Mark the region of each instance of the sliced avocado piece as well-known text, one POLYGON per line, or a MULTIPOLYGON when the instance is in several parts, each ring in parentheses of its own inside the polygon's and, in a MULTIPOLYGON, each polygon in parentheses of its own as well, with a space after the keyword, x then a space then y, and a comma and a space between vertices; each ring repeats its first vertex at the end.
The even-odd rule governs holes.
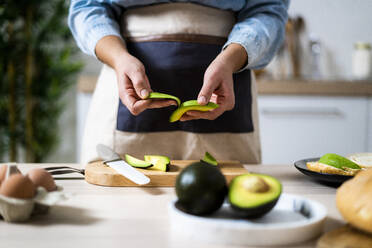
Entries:
POLYGON ((318 162, 328 165, 344 170, 345 166, 346 168, 357 169, 361 169, 361 167, 357 164, 350 160, 344 157, 337 154, 331 153, 327 153, 320 158, 318 162))
POLYGON ((209 152, 205 152, 205 154, 203 158, 202 160, 201 158, 201 162, 203 162, 213 165, 217 166, 218 165, 217 161, 209 152))
POLYGON ((149 169, 154 170, 162 171, 164 172, 169 171, 170 160, 167 156, 155 155, 145 155, 144 157, 145 161, 152 163, 154 166, 149 169))
POLYGON ((207 103, 209 104, 203 105, 198 104, 197 100, 190 100, 185 102, 184 102, 171 114, 170 118, 170 122, 174 122, 179 120, 185 112, 192 110, 203 111, 209 111, 215 109, 219 107, 219 105, 212 102, 207 103))
POLYGON ((184 169, 181 172, 177 177, 175 187, 178 200, 176 203, 176 207, 184 212, 196 215, 207 215, 216 211, 220 208, 224 201, 227 191, 226 179, 218 167, 213 165, 202 162, 196 162, 189 165, 184 169))
POLYGON ((150 99, 171 99, 176 101, 179 107, 181 104, 181 102, 179 98, 168 94, 156 92, 151 92, 148 97, 150 99))
POLYGON ((279 180, 273 177, 267 175, 261 174, 243 174, 234 178, 231 182, 229 187, 228 198, 232 208, 237 215, 248 218, 256 218, 261 216, 269 212, 276 204, 281 194, 282 190, 282 186, 279 180))
POLYGON ((128 164, 134 167, 139 168, 149 168, 153 166, 154 165, 150 162, 141 160, 136 158, 130 155, 126 154, 125 155, 125 159, 128 164))

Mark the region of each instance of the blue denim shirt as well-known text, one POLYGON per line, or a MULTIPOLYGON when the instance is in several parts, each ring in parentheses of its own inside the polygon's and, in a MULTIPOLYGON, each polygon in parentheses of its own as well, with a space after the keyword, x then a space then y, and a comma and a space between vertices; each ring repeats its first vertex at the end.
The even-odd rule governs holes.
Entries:
POLYGON ((74 37, 82 51, 88 54, 95 56, 95 47, 98 41, 105 36, 109 35, 113 35, 121 37, 119 25, 117 21, 121 11, 126 8, 136 6, 140 6, 158 3, 177 2, 191 2, 221 9, 234 11, 237 16, 237 21, 230 33, 224 48, 231 43, 238 43, 244 47, 248 55, 248 64, 246 68, 255 69, 261 68, 268 64, 281 44, 284 38, 285 28, 285 24, 287 20, 287 11, 290 0, 196 0, 192 1, 180 0, 110 0, 71 0, 68 23, 74 37))

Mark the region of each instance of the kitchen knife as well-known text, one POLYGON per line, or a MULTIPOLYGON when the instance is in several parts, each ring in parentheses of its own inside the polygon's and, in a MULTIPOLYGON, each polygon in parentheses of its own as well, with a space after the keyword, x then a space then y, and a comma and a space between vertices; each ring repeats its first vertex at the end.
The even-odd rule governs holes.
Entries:
POLYGON ((146 176, 142 173, 128 164, 114 151, 109 147, 105 145, 99 143, 96 147, 97 152, 100 157, 105 160, 104 163, 105 164, 113 169, 118 173, 122 175, 130 180, 135 183, 141 185, 147 184, 150 182, 150 178, 146 176))

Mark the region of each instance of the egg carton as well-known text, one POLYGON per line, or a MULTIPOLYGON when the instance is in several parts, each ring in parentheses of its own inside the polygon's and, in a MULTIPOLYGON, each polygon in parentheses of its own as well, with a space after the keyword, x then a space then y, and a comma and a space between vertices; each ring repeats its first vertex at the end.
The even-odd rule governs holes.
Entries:
MULTIPOLYGON (((0 218, 2 217, 5 221, 10 222, 20 222, 28 220, 32 215, 42 214, 46 214, 51 206, 55 204, 59 201, 64 200, 68 198, 66 194, 62 192, 63 190, 62 186, 57 186, 57 190, 50 192, 46 191, 46 189, 42 187, 38 187, 36 190, 36 193, 34 197, 30 199, 21 199, 0 195, 0 218)), ((5 178, 7 178, 11 175, 20 172, 15 163, 9 163, 5 178)))
POLYGON ((46 214, 48 211, 50 206, 54 205, 58 202, 62 200, 66 200, 67 196, 62 192, 63 188, 58 186, 56 191, 51 192, 47 192, 43 187, 38 187, 35 197, 28 199, 19 199, 0 195, 0 214, 6 222, 20 222, 28 220, 32 215, 42 214, 46 214))

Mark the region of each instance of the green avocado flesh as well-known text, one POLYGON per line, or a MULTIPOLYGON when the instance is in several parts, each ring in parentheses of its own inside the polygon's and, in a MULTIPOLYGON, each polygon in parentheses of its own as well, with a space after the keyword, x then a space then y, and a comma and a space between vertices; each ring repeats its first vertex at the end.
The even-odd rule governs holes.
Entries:
POLYGON ((179 98, 171 95, 157 92, 151 92, 148 97, 150 99, 171 99, 176 101, 179 107, 181 104, 181 102, 179 98))
POLYGON ((184 212, 196 215, 205 215, 213 213, 221 207, 227 193, 227 187, 225 178, 217 166, 216 166, 202 162, 195 162, 183 169, 177 177, 175 187, 178 200, 175 206, 184 212))
POLYGON ((198 100, 190 100, 185 102, 184 102, 171 114, 170 118, 170 122, 174 122, 179 120, 185 112, 192 110, 201 111, 209 111, 215 109, 219 107, 219 105, 212 102, 207 103, 209 104, 203 105, 199 105, 197 101, 198 100))
POLYGON ((125 159, 128 164, 134 167, 141 168, 148 168, 153 166, 154 165, 150 162, 138 159, 134 157, 127 154, 125 154, 125 159))
POLYGON ((205 162, 209 164, 217 166, 218 164, 216 159, 208 152, 206 152, 202 160, 200 161, 205 162))
POLYGON ((234 178, 230 183, 228 195, 229 201, 232 207, 238 214, 246 217, 250 217, 255 218, 263 215, 270 211, 275 205, 280 196, 282 191, 282 187, 280 181, 273 177, 267 175, 259 174, 244 174, 234 178))
POLYGON ((357 169, 361 169, 361 167, 357 164, 350 160, 342 156, 336 154, 330 153, 323 155, 319 160, 318 162, 321 163, 328 165, 344 170, 345 166, 346 168, 357 169))
POLYGON ((145 161, 152 163, 154 166, 148 169, 153 170, 162 171, 164 172, 169 171, 170 160, 168 157, 159 155, 145 155, 144 157, 145 161))

